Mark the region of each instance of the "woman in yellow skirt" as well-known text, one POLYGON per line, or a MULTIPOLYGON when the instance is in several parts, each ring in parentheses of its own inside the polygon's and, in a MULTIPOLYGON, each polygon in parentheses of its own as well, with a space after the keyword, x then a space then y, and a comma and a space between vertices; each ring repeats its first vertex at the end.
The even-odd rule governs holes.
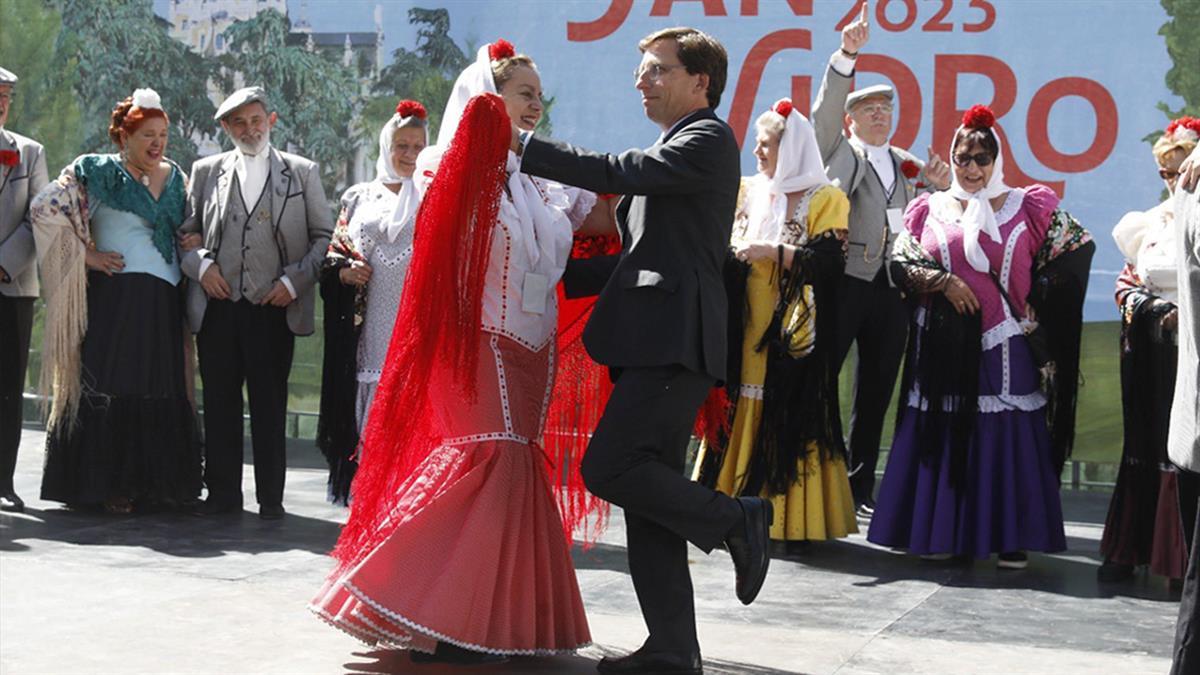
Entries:
MULTIPOLYGON (((770 534, 773 540, 798 541, 840 538, 857 531, 837 404, 836 367, 827 353, 835 324, 835 288, 843 273, 849 203, 843 192, 827 180, 811 123, 784 98, 757 119, 755 152, 759 174, 743 181, 743 195, 730 242, 744 277, 731 281, 732 290, 744 289, 740 367, 729 369, 740 374, 732 429, 717 472, 716 488, 730 495, 759 494, 773 498, 776 515, 770 534)), ((739 321, 735 307, 731 319, 739 321)))

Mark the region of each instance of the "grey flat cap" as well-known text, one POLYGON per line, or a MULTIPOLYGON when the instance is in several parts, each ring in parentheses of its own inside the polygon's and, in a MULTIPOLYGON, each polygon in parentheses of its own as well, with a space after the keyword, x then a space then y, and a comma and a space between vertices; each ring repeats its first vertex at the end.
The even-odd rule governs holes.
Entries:
POLYGON ((891 86, 884 84, 878 84, 859 89, 852 92, 847 96, 844 108, 847 113, 859 102, 867 98, 881 96, 890 100, 894 100, 894 91, 891 86))
POLYGON ((267 107, 267 97, 264 89, 257 86, 253 86, 240 89, 234 92, 223 101, 218 108, 214 116, 214 120, 220 121, 235 109, 246 104, 254 102, 260 102, 267 107))
POLYGON ((0 66, 0 85, 15 85, 19 79, 16 74, 0 66))

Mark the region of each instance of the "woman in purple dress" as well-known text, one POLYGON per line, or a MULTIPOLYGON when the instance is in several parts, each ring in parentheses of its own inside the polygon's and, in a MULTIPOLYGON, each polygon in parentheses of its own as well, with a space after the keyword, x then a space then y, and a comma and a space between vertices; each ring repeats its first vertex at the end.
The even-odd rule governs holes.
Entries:
POLYGON ((1010 188, 1004 184, 1000 143, 990 109, 976 105, 965 116, 952 141, 953 181, 950 190, 920 197, 911 203, 905 215, 905 230, 893 250, 893 275, 914 303, 913 324, 896 431, 867 540, 938 560, 958 555, 985 559, 998 552, 1000 568, 1024 568, 1028 551, 1059 551, 1065 548, 1058 476, 1073 439, 1075 388, 1082 303, 1094 243, 1078 222, 1057 208, 1060 199, 1047 187, 1010 188))

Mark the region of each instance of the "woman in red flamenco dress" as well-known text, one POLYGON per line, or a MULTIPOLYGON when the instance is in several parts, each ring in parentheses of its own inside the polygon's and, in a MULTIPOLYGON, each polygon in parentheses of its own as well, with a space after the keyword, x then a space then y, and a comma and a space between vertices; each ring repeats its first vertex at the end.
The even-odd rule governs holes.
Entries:
MULTIPOLYGON (((578 228, 600 228, 610 210, 606 199, 521 174, 509 149, 512 119, 531 129, 542 113, 540 82, 534 63, 503 40, 480 48, 477 60, 459 76, 443 119, 438 141, 418 159, 418 182, 426 185, 417 219, 414 250, 385 367, 360 450, 360 468, 352 488, 350 517, 332 554, 338 563, 309 607, 317 616, 369 644, 413 650, 416 661, 486 662, 511 656, 568 653, 590 644, 590 635, 569 551, 569 534, 604 507, 583 492, 573 444, 553 440, 545 451, 540 444, 555 381, 558 285, 578 228)), ((557 427, 554 438, 574 436, 557 427)))

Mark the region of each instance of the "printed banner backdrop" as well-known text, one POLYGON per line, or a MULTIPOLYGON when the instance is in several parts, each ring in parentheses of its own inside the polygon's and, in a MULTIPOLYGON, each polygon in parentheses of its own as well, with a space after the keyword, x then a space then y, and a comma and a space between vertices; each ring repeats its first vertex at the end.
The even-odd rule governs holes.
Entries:
MULTIPOLYGON (((1123 262, 1108 234, 1124 212, 1152 207, 1164 191, 1145 137, 1163 128, 1168 120, 1157 107, 1160 101, 1177 110, 1183 102, 1164 85, 1164 75, 1172 65, 1159 29, 1169 18, 1157 0, 870 0, 871 37, 858 66, 858 87, 886 81, 899 93, 893 143, 924 156, 930 143, 944 159, 961 111, 976 103, 988 103, 995 109, 1009 150, 1004 169, 1010 184, 1047 183, 1064 196, 1064 203, 1096 236, 1098 247, 1086 311, 1087 321, 1116 320, 1111 286, 1123 262)), ((839 44, 841 26, 858 15, 860 0, 535 0, 500 2, 477 0, 301 0, 286 2, 290 19, 329 35, 382 29, 382 66, 397 48, 415 50, 422 27, 410 21, 410 8, 448 10, 448 34, 471 59, 477 46, 503 36, 539 63, 555 136, 595 150, 616 151, 652 143, 659 130, 644 118, 631 75, 639 60, 636 41, 653 30, 676 25, 695 26, 721 39, 730 57, 729 79, 719 110, 743 140, 755 116, 780 97, 789 96, 806 112, 830 54, 839 44)), ((210 16, 245 3, 240 0, 155 0, 155 12, 170 20, 173 5, 201 6, 210 16)), ((743 171, 753 173, 753 156, 743 144, 743 171)))
MULTIPOLYGON (((1156 205, 1164 188, 1144 136, 1163 128, 1168 120, 1156 106, 1161 101, 1176 109, 1183 101, 1169 92, 1162 77, 1172 65, 1158 30, 1169 17, 1154 0, 1052 1, 974 0, 887 0, 870 2, 871 38, 859 63, 858 87, 886 81, 898 90, 895 143, 924 156, 930 143, 944 159, 961 111, 975 103, 989 103, 996 112, 1012 157, 1005 159, 1009 183, 1046 182, 1064 196, 1064 205, 1095 233, 1098 245, 1086 314, 1088 320, 1116 319, 1111 287, 1123 260, 1108 234, 1123 213, 1156 205)), ((476 45, 504 36, 540 63, 546 97, 551 97, 554 135, 593 149, 615 151, 651 143, 659 131, 643 117, 631 75, 638 62, 637 40, 651 31, 672 25, 690 25, 712 33, 726 45, 730 59, 729 81, 719 110, 742 139, 755 116, 780 97, 791 96, 806 111, 845 22, 856 16, 859 3, 852 0, 603 0, 564 2, 418 2, 423 7, 444 6, 451 14, 450 34, 461 45, 476 45)), ((328 31, 358 15, 370 16, 375 2, 308 3, 309 20, 328 31)), ((407 2, 383 5, 385 49, 413 44, 414 36, 406 18, 407 2)), ((743 146, 743 171, 753 173, 751 148, 743 146)))

